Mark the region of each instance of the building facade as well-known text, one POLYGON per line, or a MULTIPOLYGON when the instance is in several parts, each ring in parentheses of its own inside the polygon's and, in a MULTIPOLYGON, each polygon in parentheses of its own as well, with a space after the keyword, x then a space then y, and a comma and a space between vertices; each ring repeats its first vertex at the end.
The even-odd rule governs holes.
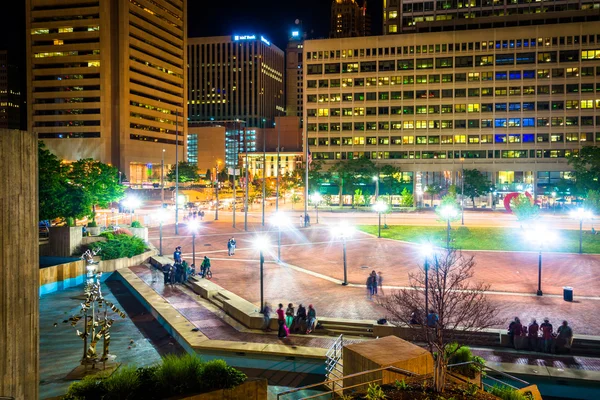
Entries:
POLYGON ((83 158, 92 158, 117 166, 132 182, 141 181, 154 174, 156 166, 160 166, 163 150, 166 149, 168 165, 174 163, 176 139, 179 145, 179 157, 183 160, 187 117, 185 78, 187 25, 186 20, 187 0, 83 0, 79 1, 59 0, 27 0, 27 43, 28 119, 29 129, 37 134, 58 157, 71 161, 83 158))
POLYGON ((383 34, 393 34, 410 32, 439 31, 450 31, 460 29, 483 29, 503 27, 550 24, 589 21, 598 21, 600 16, 600 0, 576 0, 572 1, 556 0, 533 1, 497 0, 440 0, 434 1, 412 0, 383 0, 383 34))
POLYGON ((417 196, 429 184, 455 184, 462 168, 476 168, 486 173, 500 192, 528 190, 540 196, 569 176, 568 156, 577 154, 582 147, 600 142, 600 97, 600 27, 595 23, 565 24, 436 33, 393 35, 364 38, 313 40, 305 41, 305 124, 313 160, 322 160, 327 165, 338 161, 365 157, 379 164, 391 164, 400 167, 404 179, 413 183, 417 196))
POLYGON ((201 125, 205 122, 244 120, 247 127, 259 127, 272 124, 275 117, 285 114, 284 79, 285 64, 283 52, 262 35, 235 35, 231 36, 193 38, 189 39, 187 49, 189 62, 188 75, 188 109, 190 126, 201 125))
POLYGON ((8 52, 4 50, 0 50, 0 129, 20 129, 21 121, 21 107, 22 103, 20 89, 20 72, 17 66, 11 59, 8 52))
POLYGON ((287 116, 296 116, 302 118, 303 114, 303 44, 304 40, 303 35, 300 31, 293 31, 288 43, 286 50, 286 69, 285 77, 286 85, 285 89, 286 103, 285 107, 287 116))
MULTIPOLYGON (((303 152, 280 152, 279 154, 276 152, 267 152, 263 158, 263 153, 249 153, 248 158, 250 181, 254 179, 262 179, 263 175, 263 160, 266 160, 264 175, 268 179, 277 178, 277 160, 279 157, 279 173, 281 177, 287 174, 292 174, 296 171, 303 172, 303 152)), ((239 154, 240 162, 243 171, 245 171, 246 163, 246 159, 245 154, 239 154)))
POLYGON ((363 0, 363 6, 359 5, 356 0, 333 0, 331 8, 330 38, 341 38, 366 36, 370 35, 370 20, 367 16, 366 4, 366 0, 363 0))

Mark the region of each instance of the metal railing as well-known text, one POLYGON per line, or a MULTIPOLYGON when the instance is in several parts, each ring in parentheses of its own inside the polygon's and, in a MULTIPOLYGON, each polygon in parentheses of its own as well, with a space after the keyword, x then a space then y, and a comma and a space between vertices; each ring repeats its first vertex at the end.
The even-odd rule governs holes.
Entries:
POLYGON ((489 372, 500 375, 507 378, 512 381, 525 385, 523 387, 529 386, 530 383, 514 376, 485 365, 475 361, 470 361, 459 363, 447 365, 447 370, 450 375, 464 382, 469 382, 464 379, 451 372, 450 369, 454 367, 470 365, 475 365, 479 372, 479 389, 492 388, 494 386, 482 381, 485 372, 486 378, 501 385, 509 387, 515 390, 519 390, 520 388, 499 379, 495 378, 488 373, 489 372))
POLYGON ((339 378, 327 380, 321 383, 313 384, 285 391, 277 394, 277 399, 280 400, 282 396, 285 396, 305 390, 323 387, 329 387, 333 388, 317 394, 306 397, 303 397, 297 400, 304 400, 315 399, 324 396, 329 396, 330 400, 334 398, 337 392, 344 391, 371 384, 381 382, 382 378, 372 380, 348 386, 343 386, 343 380, 359 377, 368 374, 383 371, 388 371, 408 376, 415 376, 415 373, 392 366, 370 370, 344 376, 339 378), (337 384, 341 389, 333 389, 337 384))

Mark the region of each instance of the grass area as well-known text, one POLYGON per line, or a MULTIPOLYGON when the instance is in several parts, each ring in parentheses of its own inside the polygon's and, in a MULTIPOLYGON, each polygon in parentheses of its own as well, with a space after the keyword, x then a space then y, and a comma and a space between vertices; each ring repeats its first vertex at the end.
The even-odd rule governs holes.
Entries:
MULTIPOLYGON (((526 241, 522 229, 518 228, 484 227, 464 227, 454 224, 450 234, 453 246, 460 249, 471 250, 496 250, 519 251, 533 251, 538 250, 526 241)), ((445 247, 446 243, 446 227, 424 226, 413 226, 395 225, 385 229, 382 226, 381 237, 417 243, 430 242, 435 245, 445 247)), ((556 230, 558 242, 545 246, 544 252, 571 252, 575 253, 579 251, 579 230, 556 230)), ((600 253, 600 235, 594 235, 589 232, 583 231, 583 252, 593 254, 600 253)), ((372 234, 377 235, 378 225, 363 225, 356 227, 361 231, 372 234)))

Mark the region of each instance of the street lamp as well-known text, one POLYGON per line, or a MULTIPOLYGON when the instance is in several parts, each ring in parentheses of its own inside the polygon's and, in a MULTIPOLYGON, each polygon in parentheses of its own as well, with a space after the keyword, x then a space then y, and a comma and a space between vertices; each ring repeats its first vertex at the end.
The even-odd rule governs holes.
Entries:
POLYGON ((464 225, 464 162, 465 160, 462 156, 460 159, 462 167, 461 176, 461 225, 465 226, 464 225))
POLYGON ((277 211, 274 215, 272 219, 272 223, 277 226, 278 230, 278 251, 277 258, 278 262, 281 262, 281 230, 282 226, 288 226, 290 223, 288 216, 283 212, 281 211, 277 211))
POLYGON ((381 238, 381 213, 386 211, 387 209, 387 204, 383 202, 379 201, 378 201, 374 204, 373 208, 378 214, 378 238, 381 238))
POLYGON ((449 250, 450 246, 450 228, 451 230, 450 221, 453 220, 458 215, 458 211, 454 206, 450 205, 446 205, 441 208, 440 213, 440 214, 447 223, 447 247, 449 250))
POLYGON ((552 205, 553 213, 555 213, 555 209, 556 197, 557 193, 556 192, 552 192, 551 194, 552 196, 553 202, 552 200, 552 205))
POLYGON ((262 311, 264 307, 264 254, 263 256, 264 251, 268 249, 270 245, 268 238, 265 236, 257 236, 254 240, 254 247, 259 251, 260 259, 260 310, 262 311))
POLYGON ((375 176, 372 178, 376 185, 375 194, 375 201, 379 200, 378 199, 379 193, 379 177, 377 176, 375 176))
POLYGON ((192 263, 195 267, 195 241, 197 232, 199 229, 200 225, 198 221, 196 220, 192 220, 188 222, 187 226, 190 231, 191 231, 192 235, 192 250, 193 258, 192 263))
POLYGON ((215 186, 216 194, 215 213, 215 220, 218 220, 219 197, 219 169, 220 161, 217 161, 215 172, 216 180, 216 188, 215 186))
POLYGON ((136 197, 134 196, 130 196, 132 197, 128 197, 124 200, 123 204, 129 209, 131 217, 131 224, 133 223, 133 219, 134 209, 139 207, 141 205, 141 201, 136 197))
POLYGON ((554 232, 550 231, 545 227, 538 226, 526 232, 526 239, 537 247, 539 252, 538 257, 538 288, 536 294, 541 297, 543 294, 541 287, 542 265, 542 249, 544 245, 548 246, 554 243, 556 238, 554 232))
POLYGON ((331 228, 331 233, 334 238, 341 238, 343 245, 343 259, 344 275, 344 279, 342 285, 348 285, 347 278, 347 265, 346 246, 346 242, 347 238, 351 237, 355 228, 347 224, 344 220, 339 226, 335 226, 331 228))
POLYGON ((156 217, 159 221, 159 238, 160 236, 159 245, 159 255, 162 256, 162 252, 163 232, 163 223, 167 216, 166 213, 165 209, 161 206, 157 212, 156 217))
POLYGON ((582 251, 582 228, 583 220, 592 218, 592 212, 588 211, 583 208, 579 208, 571 213, 571 217, 575 219, 578 219, 580 223, 579 242, 579 252, 581 255, 582 251))
POLYGON ((425 318, 428 314, 428 280, 429 260, 431 257, 432 261, 435 255, 433 246, 429 243, 423 243, 420 250, 425 259, 424 269, 425 271, 425 283, 424 281, 425 289, 425 318))
POLYGON ((316 222, 318 225, 318 206, 321 201, 322 201, 322 197, 319 192, 315 192, 311 197, 311 199, 315 207, 316 213, 316 222))

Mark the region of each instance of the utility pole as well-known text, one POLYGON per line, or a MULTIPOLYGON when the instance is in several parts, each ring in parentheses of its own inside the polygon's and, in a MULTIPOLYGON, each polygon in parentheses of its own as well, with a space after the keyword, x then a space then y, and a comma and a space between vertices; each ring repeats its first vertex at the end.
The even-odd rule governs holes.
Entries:
POLYGON ((175 196, 175 235, 178 235, 178 210, 179 208, 178 203, 179 197, 178 199, 179 187, 179 176, 178 153, 178 111, 176 111, 176 157, 175 161, 176 165, 176 173, 175 196))

